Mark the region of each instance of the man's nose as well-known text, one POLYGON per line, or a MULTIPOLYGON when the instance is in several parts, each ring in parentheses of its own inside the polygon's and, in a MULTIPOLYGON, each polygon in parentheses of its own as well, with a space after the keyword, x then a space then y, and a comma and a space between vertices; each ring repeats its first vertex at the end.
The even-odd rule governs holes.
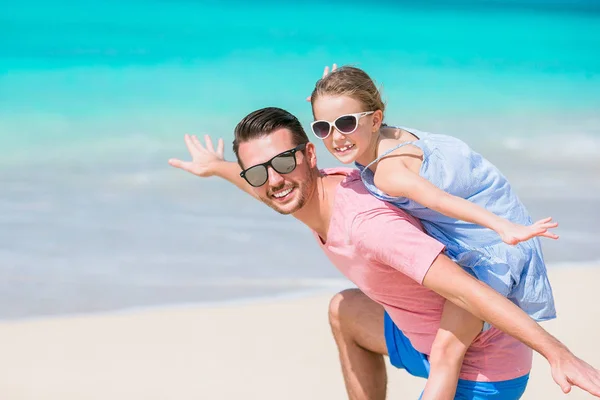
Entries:
POLYGON ((284 181, 284 177, 276 171, 271 167, 270 166, 267 168, 268 174, 268 181, 270 186, 274 187, 281 186, 281 185, 284 181))

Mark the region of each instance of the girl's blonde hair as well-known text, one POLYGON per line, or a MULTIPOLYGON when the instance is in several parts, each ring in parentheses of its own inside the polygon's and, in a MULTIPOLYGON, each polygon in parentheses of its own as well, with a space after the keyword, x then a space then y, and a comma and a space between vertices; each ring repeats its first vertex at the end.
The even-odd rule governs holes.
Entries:
POLYGON ((324 95, 335 96, 347 96, 359 101, 366 109, 362 111, 372 111, 381 110, 383 114, 385 110, 385 105, 382 100, 380 90, 376 87, 375 83, 366 72, 358 68, 349 66, 343 66, 331 72, 317 82, 311 96, 311 103, 314 115, 314 103, 317 98, 324 95))

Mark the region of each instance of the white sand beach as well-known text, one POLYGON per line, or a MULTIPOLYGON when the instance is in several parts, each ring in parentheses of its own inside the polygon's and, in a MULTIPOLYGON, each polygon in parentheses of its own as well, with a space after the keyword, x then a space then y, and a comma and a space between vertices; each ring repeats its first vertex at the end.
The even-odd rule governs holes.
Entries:
MULTIPOLYGON (((329 331, 326 309, 332 293, 305 298, 240 305, 189 308, 144 310, 133 312, 0 323, 0 400, 26 400, 187 399, 346 399, 334 343, 329 331)), ((588 268, 564 267, 550 270, 550 276, 554 286, 559 314, 558 320, 545 323, 545 327, 564 342, 578 355, 595 366, 600 367, 600 314, 597 296, 600 268, 599 264, 588 268)), ((587 399, 593 397, 576 388, 566 397, 554 383, 545 360, 536 355, 530 383, 524 399, 587 399)), ((423 380, 409 377, 405 372, 389 368, 389 399, 416 399, 424 384, 423 380)))

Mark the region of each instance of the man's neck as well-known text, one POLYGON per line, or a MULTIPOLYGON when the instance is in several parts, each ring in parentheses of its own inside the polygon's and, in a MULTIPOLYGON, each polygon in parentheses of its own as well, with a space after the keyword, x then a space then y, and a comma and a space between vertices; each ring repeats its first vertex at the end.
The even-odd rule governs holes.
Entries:
POLYGON ((333 208, 333 203, 338 185, 345 178, 340 175, 323 175, 319 173, 316 179, 315 189, 307 202, 300 210, 292 215, 302 222, 319 235, 323 241, 327 241, 328 230, 333 208))

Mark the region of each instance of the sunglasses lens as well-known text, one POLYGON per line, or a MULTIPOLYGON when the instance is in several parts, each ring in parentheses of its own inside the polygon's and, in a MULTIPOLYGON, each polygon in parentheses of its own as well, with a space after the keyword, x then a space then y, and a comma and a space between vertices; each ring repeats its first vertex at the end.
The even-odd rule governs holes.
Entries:
POLYGON ((286 174, 291 172, 296 168, 296 163, 295 154, 285 154, 287 155, 282 155, 274 158, 271 163, 272 167, 280 174, 286 174))
POLYGON ((245 172, 245 178, 251 185, 255 187, 259 187, 263 185, 267 180, 267 172, 266 168, 262 165, 258 165, 250 168, 245 172))
POLYGON ((318 121, 313 124, 312 127, 314 133, 318 138, 322 139, 328 136, 330 130, 330 126, 328 122, 324 121, 318 121))
POLYGON ((351 115, 346 115, 348 116, 343 116, 339 118, 335 121, 335 125, 338 130, 343 133, 350 133, 354 131, 356 129, 357 125, 357 121, 356 117, 351 115))

